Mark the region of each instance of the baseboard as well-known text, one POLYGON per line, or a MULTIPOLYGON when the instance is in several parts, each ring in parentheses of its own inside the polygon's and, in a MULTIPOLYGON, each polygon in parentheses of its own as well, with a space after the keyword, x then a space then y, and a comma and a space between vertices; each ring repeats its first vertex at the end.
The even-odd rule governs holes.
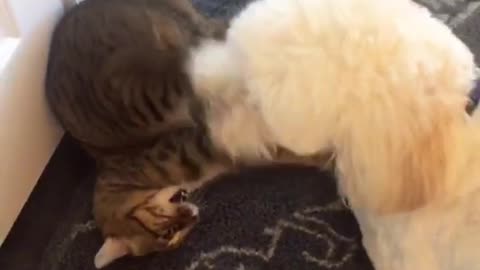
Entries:
POLYGON ((37 182, 46 165, 59 142, 63 132, 51 115, 45 100, 44 84, 51 34, 55 25, 63 11, 63 7, 58 0, 45 0, 39 1, 16 0, 10 1, 14 17, 19 28, 18 45, 0 73, 0 216, 0 244, 2 243, 37 182))

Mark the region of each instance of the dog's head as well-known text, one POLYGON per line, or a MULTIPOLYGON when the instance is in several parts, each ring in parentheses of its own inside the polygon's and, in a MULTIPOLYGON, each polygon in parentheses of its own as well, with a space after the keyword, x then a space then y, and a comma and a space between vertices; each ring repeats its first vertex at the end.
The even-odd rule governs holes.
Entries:
POLYGON ((443 23, 431 17, 428 11, 409 1, 395 1, 371 0, 367 1, 337 0, 315 1, 264 0, 255 2, 232 22, 227 44, 238 57, 252 102, 258 105, 258 109, 276 142, 298 154, 304 155, 332 149, 336 154, 337 171, 340 176, 339 186, 354 207, 364 207, 380 213, 390 213, 415 209, 445 194, 454 180, 452 166, 461 155, 458 150, 461 145, 466 122, 465 107, 474 76, 475 65, 471 52, 443 23))

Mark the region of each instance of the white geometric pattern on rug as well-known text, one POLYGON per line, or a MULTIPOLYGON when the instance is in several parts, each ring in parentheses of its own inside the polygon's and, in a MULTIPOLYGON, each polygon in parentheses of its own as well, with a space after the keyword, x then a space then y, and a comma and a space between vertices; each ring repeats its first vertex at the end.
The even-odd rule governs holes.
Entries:
POLYGON ((478 0, 427 0, 416 0, 414 1, 422 5, 423 5, 432 11, 435 15, 437 17, 453 28, 457 27, 460 24, 477 10, 480 6, 480 1, 478 0))
MULTIPOLYGON (((316 215, 347 211, 342 202, 339 200, 323 206, 308 207, 300 211, 295 211, 289 219, 279 219, 274 227, 268 227, 264 229, 263 234, 272 237, 269 245, 260 249, 255 247, 240 247, 229 245, 225 245, 208 252, 203 252, 184 270, 215 269, 215 261, 224 256, 234 256, 241 261, 246 258, 255 258, 267 263, 273 258, 284 233, 293 233, 303 234, 315 239, 317 241, 324 241, 328 247, 326 252, 321 257, 313 255, 310 251, 305 250, 301 251, 301 255, 307 263, 313 264, 323 268, 333 269, 337 269, 341 267, 353 257, 355 251, 359 248, 356 239, 345 236, 338 232, 328 223, 324 220, 318 218, 316 215), (335 258, 337 246, 340 241, 348 245, 347 251, 342 254, 341 258, 335 258)), ((247 270, 243 264, 239 264, 235 269, 242 270, 247 270)))

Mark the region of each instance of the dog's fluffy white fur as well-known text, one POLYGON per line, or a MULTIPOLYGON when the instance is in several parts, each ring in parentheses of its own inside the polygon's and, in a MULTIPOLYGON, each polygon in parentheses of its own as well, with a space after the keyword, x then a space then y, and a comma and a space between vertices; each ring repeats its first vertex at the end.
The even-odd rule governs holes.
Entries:
POLYGON ((336 167, 340 190, 349 200, 361 227, 367 251, 377 270, 461 270, 480 270, 480 257, 477 252, 480 241, 480 134, 478 124, 465 114, 465 105, 475 77, 475 65, 471 52, 443 23, 432 17, 429 11, 408 0, 260 0, 249 5, 232 23, 225 42, 208 42, 192 53, 191 71, 198 95, 213 104, 207 115, 215 119, 210 126, 219 135, 213 140, 228 150, 232 156, 268 157, 276 144, 301 155, 330 151, 336 154, 336 167))

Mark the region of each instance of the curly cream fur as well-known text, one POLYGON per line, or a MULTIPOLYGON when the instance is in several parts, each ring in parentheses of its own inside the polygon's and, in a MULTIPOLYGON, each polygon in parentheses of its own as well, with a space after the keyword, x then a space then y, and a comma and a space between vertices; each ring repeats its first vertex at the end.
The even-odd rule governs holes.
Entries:
POLYGON ((407 0, 388 1, 374 0, 266 0, 253 3, 233 21, 225 44, 209 43, 198 49, 204 53, 193 72, 196 78, 200 95, 225 99, 224 121, 212 121, 214 128, 225 131, 219 141, 230 143, 233 153, 246 152, 262 153, 272 145, 278 144, 303 156, 332 149, 336 153, 341 190, 356 204, 386 212, 413 209, 444 193, 450 181, 450 165, 455 157, 452 153, 465 121, 463 110, 474 75, 474 66, 471 53, 443 24, 431 17, 428 11, 407 0))
POLYGON ((217 146, 227 152, 232 158, 246 160, 270 159, 275 148, 272 139, 272 135, 266 126, 265 122, 254 105, 249 99, 249 94, 244 87, 243 81, 239 75, 241 71, 234 63, 238 63, 234 58, 234 54, 230 53, 223 43, 216 41, 207 41, 192 52, 190 62, 190 70, 192 81, 199 96, 207 104, 206 108, 207 122, 212 139, 217 146))
POLYGON ((464 111, 468 93, 475 78, 475 66, 472 53, 443 23, 432 17, 427 10, 408 0, 259 0, 248 6, 232 23, 225 43, 206 43, 193 53, 203 57, 193 58, 191 72, 198 86, 197 93, 207 100, 223 99, 226 103, 223 110, 224 119, 212 121, 211 127, 225 130, 216 142, 231 142, 231 153, 239 155, 257 155, 268 151, 272 145, 280 145, 302 156, 332 150, 335 154, 340 190, 349 200, 360 223, 368 252, 378 270, 433 269, 480 269, 480 260, 475 259, 473 240, 461 233, 463 229, 475 234, 474 239, 480 240, 480 220, 470 221, 472 208, 480 208, 480 200, 473 200, 480 194, 480 123, 467 117, 464 111), (460 250, 455 258, 443 256, 454 249, 460 250), (447 235, 440 237, 435 236, 444 228, 447 235), (419 257, 415 250, 424 254, 419 257))

